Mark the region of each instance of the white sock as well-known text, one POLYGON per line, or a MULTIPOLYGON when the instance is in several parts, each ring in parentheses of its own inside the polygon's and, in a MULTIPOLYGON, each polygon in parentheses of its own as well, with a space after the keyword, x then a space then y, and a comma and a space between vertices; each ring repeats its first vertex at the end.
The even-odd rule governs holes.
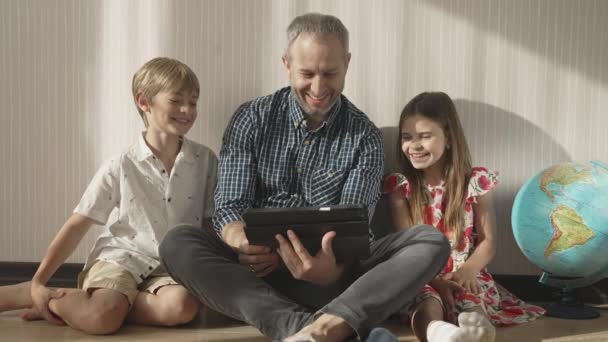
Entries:
POLYGON ((475 312, 469 313, 464 312, 458 316, 459 326, 443 321, 432 321, 427 328, 427 338, 428 342, 494 342, 495 338, 495 329, 492 324, 488 321, 484 315, 475 312))

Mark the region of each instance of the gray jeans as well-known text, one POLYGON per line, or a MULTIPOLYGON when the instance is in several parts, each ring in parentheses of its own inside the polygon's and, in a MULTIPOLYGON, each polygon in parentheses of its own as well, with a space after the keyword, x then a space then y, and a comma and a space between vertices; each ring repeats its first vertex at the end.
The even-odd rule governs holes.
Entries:
POLYGON ((284 269, 280 269, 263 278, 258 278, 247 268, 239 264, 237 254, 212 232, 208 230, 189 226, 179 226, 169 231, 159 249, 161 259, 165 268, 176 281, 182 284, 210 308, 254 326, 264 334, 276 340, 292 335, 311 322, 317 313, 327 313, 341 317, 362 337, 366 337, 371 329, 412 300, 420 288, 437 275, 445 264, 450 253, 450 246, 443 234, 433 227, 421 225, 388 235, 372 243, 370 258, 351 266, 342 278, 332 286, 323 287, 295 279, 284 269))

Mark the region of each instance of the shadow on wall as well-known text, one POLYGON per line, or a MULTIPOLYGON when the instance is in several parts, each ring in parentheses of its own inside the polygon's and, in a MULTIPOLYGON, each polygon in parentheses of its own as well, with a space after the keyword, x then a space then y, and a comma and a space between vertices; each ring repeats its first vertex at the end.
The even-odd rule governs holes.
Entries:
MULTIPOLYGON (((531 122, 518 115, 488 104, 461 99, 454 99, 455 104, 458 110, 473 158, 473 165, 485 166, 500 171, 499 186, 494 194, 497 223, 498 254, 490 266, 491 271, 502 274, 524 274, 537 273, 538 269, 527 261, 515 243, 511 227, 511 211, 514 198, 520 186, 531 176, 548 166, 556 163, 570 160, 568 153, 549 135, 531 122)), ((397 158, 399 153, 397 143, 398 127, 381 127, 385 149, 385 173, 399 172, 397 158)), ((377 235, 382 236, 389 231, 389 214, 383 199, 378 205, 372 221, 372 228, 377 235)))
POLYGON ((606 28, 605 19, 608 14, 608 2, 603 0, 588 1, 548 0, 531 1, 519 0, 491 2, 487 1, 473 1, 471 6, 459 1, 430 0, 428 3, 451 14, 460 16, 484 32, 497 34, 514 43, 567 69, 578 70, 590 79, 596 79, 608 85, 608 68, 601 67, 606 54, 608 54, 608 41, 605 37, 606 28))

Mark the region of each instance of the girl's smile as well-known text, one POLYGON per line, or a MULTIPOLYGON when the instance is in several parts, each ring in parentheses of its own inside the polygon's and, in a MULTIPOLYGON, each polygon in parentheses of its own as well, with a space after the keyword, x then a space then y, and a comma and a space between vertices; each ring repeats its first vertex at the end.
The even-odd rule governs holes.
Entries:
POLYGON ((432 182, 436 179, 440 179, 443 175, 444 163, 444 156, 447 146, 447 139, 440 124, 420 114, 417 114, 404 121, 401 130, 401 147, 402 151, 415 169, 423 170, 427 182, 432 182))

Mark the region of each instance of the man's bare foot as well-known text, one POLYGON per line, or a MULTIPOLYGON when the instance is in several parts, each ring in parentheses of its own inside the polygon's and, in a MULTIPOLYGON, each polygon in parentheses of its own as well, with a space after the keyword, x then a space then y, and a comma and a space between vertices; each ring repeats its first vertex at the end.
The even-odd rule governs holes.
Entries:
POLYGON ((352 328, 341 318, 333 315, 323 314, 311 324, 305 327, 295 334, 283 340, 286 342, 326 342, 343 341, 353 334, 352 328))

